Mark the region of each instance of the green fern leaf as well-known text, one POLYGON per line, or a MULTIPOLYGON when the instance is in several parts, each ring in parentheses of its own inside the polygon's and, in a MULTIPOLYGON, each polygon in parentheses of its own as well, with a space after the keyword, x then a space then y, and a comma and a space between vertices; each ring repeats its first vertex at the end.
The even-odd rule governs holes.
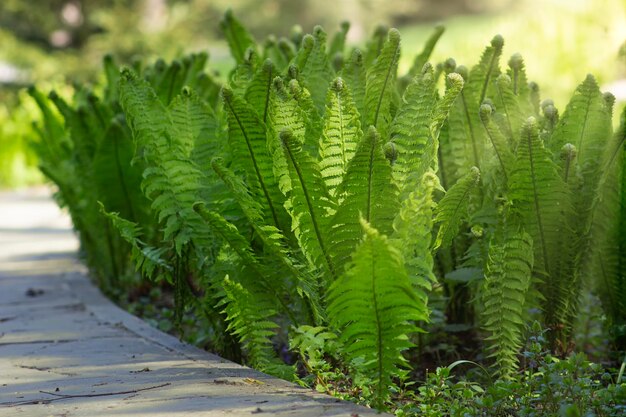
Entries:
POLYGON ((272 169, 272 159, 267 147, 266 130, 265 126, 253 108, 226 87, 223 91, 224 106, 228 116, 230 146, 233 153, 233 161, 244 169, 248 183, 261 200, 271 224, 280 228, 281 222, 281 207, 283 200, 278 191, 272 169))
POLYGON ((432 67, 428 64, 419 76, 415 77, 406 90, 402 98, 402 103, 398 110, 389 130, 395 158, 393 158, 393 169, 394 179, 398 186, 404 188, 406 184, 407 177, 416 170, 421 161, 424 150, 430 138, 431 115, 436 104, 437 98, 436 86, 434 80, 432 67))
POLYGON ((389 32, 388 26, 380 25, 375 28, 371 38, 367 42, 365 50, 364 63, 366 68, 370 68, 372 64, 380 55, 382 51, 389 32))
POLYGON ((424 308, 412 290, 401 254, 386 237, 364 222, 365 240, 355 251, 352 262, 344 274, 332 284, 328 292, 328 314, 331 325, 339 332, 339 339, 348 358, 354 363, 359 362, 358 372, 366 376, 372 383, 377 405, 380 410, 388 397, 393 376, 398 375, 406 362, 400 353, 411 346, 407 336, 418 330, 411 322, 428 319, 423 313, 424 308))
POLYGON ((505 74, 501 74, 496 80, 496 94, 497 100, 496 109, 502 116, 503 121, 501 127, 502 132, 506 134, 509 143, 515 148, 517 144, 517 138, 519 138, 520 130, 523 123, 524 119, 533 114, 522 114, 522 101, 519 97, 515 95, 513 84, 509 76, 505 74))
POLYGON ((369 131, 361 140, 352 159, 348 165, 346 174, 337 192, 340 204, 332 221, 331 240, 331 252, 338 271, 342 271, 355 248, 362 238, 362 226, 359 220, 361 218, 375 227, 383 234, 388 235, 393 231, 392 222, 398 207, 397 188, 391 180, 391 168, 383 153, 381 139, 374 127, 370 127, 369 131))
POLYGON ((305 51, 301 59, 296 58, 296 64, 299 70, 300 76, 299 80, 310 93, 317 110, 321 113, 323 112, 327 89, 334 76, 326 51, 327 34, 324 31, 321 26, 315 26, 312 38, 309 34, 303 38, 303 48, 305 51))
POLYGON ((328 92, 325 116, 325 126, 320 145, 320 170, 330 195, 334 197, 337 188, 341 182, 345 173, 349 162, 354 155, 357 146, 362 136, 359 116, 346 85, 341 78, 336 78, 328 92))
POLYGON ((451 73, 446 76, 446 90, 442 99, 438 101, 434 110, 431 116, 430 133, 431 138, 438 139, 442 128, 448 117, 450 111, 455 102, 462 90, 464 85, 464 80, 459 74, 451 73))
POLYGON ((276 150, 275 160, 282 160, 279 183, 281 190, 287 197, 286 207, 292 219, 292 228, 305 255, 312 265, 323 270, 332 281, 337 277, 336 269, 332 261, 329 249, 329 214, 334 212, 334 206, 326 189, 317 163, 302 149, 299 141, 290 130, 283 130, 279 136, 282 146, 276 150))
POLYGON ((546 298, 544 314, 548 323, 555 323, 555 310, 560 287, 570 284, 571 277, 560 277, 557 273, 563 247, 563 238, 570 230, 566 222, 567 218, 566 214, 571 208, 567 191, 554 163, 538 135, 537 123, 534 118, 529 118, 522 128, 521 140, 518 147, 515 166, 509 177, 509 196, 513 202, 513 208, 522 217, 525 227, 533 239, 535 272, 546 277, 541 292, 546 298))
POLYGON ((362 126, 365 121, 365 104, 366 82, 366 71, 364 66, 363 55, 359 49, 354 49, 351 54, 349 59, 342 69, 341 73, 341 77, 345 82, 350 92, 358 112, 361 116, 362 126))
POLYGON ((509 227, 501 226, 489 246, 489 254, 483 286, 482 298, 484 322, 483 327, 492 334, 487 338, 496 364, 496 374, 502 378, 511 378, 517 370, 518 361, 517 354, 523 343, 522 336, 525 324, 524 320, 526 304, 526 298, 530 285, 533 266, 533 240, 527 233, 513 230, 509 227))
MULTIPOLYGON (((393 222, 394 231, 391 237, 395 247, 399 249, 403 255, 408 274, 416 295, 420 300, 422 306, 426 306, 427 298, 427 291, 431 290, 431 284, 437 281, 433 273, 432 238, 433 223, 435 204, 433 198, 433 192, 440 187, 438 178, 434 173, 429 171, 422 175, 415 187, 403 200, 393 222)), ((428 316, 428 311, 424 309, 423 314, 428 316)))
POLYGON ((107 212, 101 202, 100 205, 100 211, 111 223, 118 232, 122 239, 131 245, 131 258, 135 265, 136 270, 141 272, 142 277, 157 281, 162 278, 171 283, 172 279, 171 274, 172 268, 169 264, 163 257, 167 251, 167 247, 162 247, 158 248, 147 245, 141 239, 142 232, 138 224, 120 217, 118 213, 114 212, 107 212))
POLYGON ((391 29, 388 34, 387 40, 384 45, 378 56, 367 70, 366 78, 365 109, 365 126, 375 126, 383 138, 387 138, 389 126, 392 120, 392 104, 396 93, 395 86, 397 69, 400 52, 400 33, 395 29, 391 29))
POLYGON ((493 107, 487 103, 480 106, 480 119, 494 151, 500 167, 499 172, 502 174, 505 184, 508 180, 508 176, 513 166, 514 156, 511 150, 510 142, 504 135, 497 124, 493 121, 494 111, 493 107))
POLYGON ((172 122, 172 128, 174 129, 181 148, 182 154, 186 157, 190 157, 193 150, 199 142, 210 142, 215 140, 217 124, 216 116, 213 110, 207 105, 193 92, 188 88, 183 88, 182 94, 173 99, 168 108, 172 122))
POLYGON ((277 70, 271 60, 266 60, 256 73, 248 85, 245 94, 245 99, 256 112, 259 117, 264 123, 268 123, 268 115, 271 89, 273 80, 277 74, 277 70))
POLYGON ((441 247, 447 248, 458 233, 461 223, 467 220, 471 193, 475 187, 477 187, 480 180, 480 174, 478 168, 474 167, 453 186, 448 190, 446 194, 439 203, 435 211, 435 222, 439 224, 439 230, 434 245, 435 250, 441 247))
POLYGON ((501 56, 504 40, 500 35, 496 35, 492 40, 490 46, 485 49, 478 64, 472 68, 469 75, 469 79, 466 86, 467 94, 472 99, 470 104, 476 108, 488 97, 488 92, 492 84, 491 81, 497 78, 499 74, 499 60, 501 56))
POLYGON ((231 53, 237 64, 242 64, 245 60, 246 51, 250 48, 256 52, 256 43, 253 37, 234 16, 231 10, 228 10, 220 23, 220 27, 226 38, 230 48, 231 53))
POLYGON ((330 44, 329 48, 328 55, 331 59, 338 55, 339 56, 343 57, 345 46, 347 34, 350 28, 350 23, 346 21, 342 21, 340 25, 340 31, 336 32, 330 44))
POLYGON ((410 69, 408 73, 409 76, 413 77, 421 73, 425 64, 427 63, 437 43, 445 31, 445 26, 439 25, 434 28, 433 32, 427 40, 421 52, 416 56, 410 69))
POLYGON ((276 314, 270 303, 264 302, 264 297, 255 294, 245 288, 239 283, 233 281, 227 276, 223 282, 225 297, 222 302, 229 324, 227 330, 239 338, 247 352, 250 365, 264 372, 287 379, 293 379, 294 369, 281 363, 273 349, 271 338, 275 335, 279 326, 270 319, 276 314))

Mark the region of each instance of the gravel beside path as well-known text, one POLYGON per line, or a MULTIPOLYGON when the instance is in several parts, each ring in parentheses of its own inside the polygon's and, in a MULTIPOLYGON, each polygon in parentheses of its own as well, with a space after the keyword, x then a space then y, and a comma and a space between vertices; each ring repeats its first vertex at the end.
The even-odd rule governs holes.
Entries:
POLYGON ((101 295, 86 276, 86 271, 76 258, 77 243, 68 220, 51 201, 47 189, 0 193, 0 417, 57 416, 61 417, 94 416, 270 416, 378 416, 374 411, 315 393, 236 364, 182 343, 121 310, 101 295))

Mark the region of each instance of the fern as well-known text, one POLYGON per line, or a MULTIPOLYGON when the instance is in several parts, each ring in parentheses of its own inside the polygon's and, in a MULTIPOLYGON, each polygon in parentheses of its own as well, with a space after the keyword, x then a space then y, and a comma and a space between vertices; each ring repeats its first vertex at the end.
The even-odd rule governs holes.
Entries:
POLYGON ((379 55, 367 70, 366 77, 365 108, 365 126, 374 126, 380 133, 383 138, 387 137, 389 125, 392 119, 392 105, 396 93, 394 88, 400 51, 400 37, 399 32, 395 29, 390 29, 387 39, 379 55))
POLYGON ((268 123, 268 116, 270 95, 272 82, 276 75, 277 70, 272 61, 268 59, 260 67, 246 88, 245 99, 256 112, 259 117, 264 123, 268 123))
POLYGON ((350 92, 358 112, 361 116, 362 126, 365 122, 365 118, 366 114, 365 109, 366 81, 366 70, 364 65, 362 52, 358 49, 354 49, 351 54, 349 59, 342 69, 341 73, 341 77, 345 82, 350 92))
POLYGON ((247 181, 261 200, 268 217, 274 226, 279 227, 281 223, 280 206, 283 200, 278 192, 272 169, 272 159, 267 147, 265 126, 251 106, 237 96, 229 89, 223 89, 223 95, 225 107, 228 116, 230 144, 235 164, 241 166, 246 173, 247 181))
POLYGON ((246 53, 250 49, 256 52, 256 42, 252 36, 241 24, 234 16, 231 10, 228 10, 220 23, 220 26, 228 42, 231 53, 237 64, 241 64, 244 62, 246 53))
POLYGON ((507 139, 501 130, 493 120, 494 116, 494 110, 492 106, 488 104, 483 104, 480 108, 480 119, 494 151, 500 167, 499 171, 502 175, 505 183, 508 181, 508 176, 512 167, 514 158, 513 152, 510 150, 515 147, 511 145, 511 141, 507 139))
POLYGON ((163 279, 171 283, 172 279, 171 274, 172 268, 167 261, 163 257, 168 248, 164 247, 159 248, 150 246, 141 240, 142 231, 138 224, 120 217, 119 213, 106 211, 104 205, 100 204, 100 209, 104 216, 108 218, 114 227, 125 241, 129 243, 132 249, 131 255, 131 259, 135 265, 136 270, 141 272, 142 276, 155 281, 163 279))
POLYGON ((502 378, 511 378, 517 368, 517 354, 523 343, 523 337, 526 297, 531 281, 531 274, 533 267, 533 240, 527 233, 520 231, 509 225, 502 225, 496 233, 489 246, 489 258, 487 264, 482 296, 484 323, 484 328, 492 334, 488 338, 497 368, 496 373, 502 378))
POLYGON ((519 136, 521 127, 525 118, 531 114, 524 115, 522 106, 523 100, 515 94, 513 83, 509 76, 505 74, 501 74, 496 80, 496 92, 497 102, 496 106, 502 115, 501 129, 508 139, 514 148, 517 144, 516 141, 519 136))
POLYGON ((337 267, 337 271, 342 271, 352 253, 362 237, 362 226, 359 220, 361 218, 379 230, 381 234, 389 235, 392 231, 392 222, 398 207, 397 187, 391 182, 391 168, 383 153, 381 139, 375 129, 371 127, 358 146, 354 156, 348 165, 346 173, 337 194, 341 202, 332 220, 331 239, 331 247, 332 257, 337 267))
POLYGON ((430 132, 431 116, 437 100, 437 94, 432 67, 427 64, 421 74, 413 79, 403 95, 402 102, 390 127, 390 135, 396 156, 393 160, 394 181, 400 186, 404 187, 407 177, 411 172, 415 171, 430 138, 430 132))
POLYGON ((331 196, 335 196, 335 191, 340 184, 345 173, 349 162, 352 158, 362 135, 360 123, 360 117, 353 102, 347 87, 341 78, 336 78, 328 91, 325 115, 325 126, 320 145, 320 165, 321 173, 331 196))
MULTIPOLYGON (((326 91, 334 75, 326 51, 327 33, 319 26, 315 26, 312 38, 313 44, 307 52, 306 59, 302 59, 300 62, 296 61, 300 73, 303 86, 309 90, 313 101, 318 111, 323 113, 326 95, 326 91)), ((306 35, 304 41, 305 45, 303 48, 308 49, 311 42, 308 40, 310 35, 306 35)))
POLYGON ((409 76, 413 77, 421 73, 424 66, 428 61, 437 43, 443 34, 445 30, 444 26, 439 25, 434 28, 433 32, 427 40, 420 54, 415 57, 412 65, 408 73, 409 76))
POLYGON ((329 249, 329 214, 334 211, 334 206, 326 189, 317 163, 301 148, 300 141, 288 130, 283 130, 280 134, 281 148, 276 150, 275 160, 282 160, 279 183, 282 191, 287 197, 286 207, 292 219, 292 228, 306 256, 314 266, 324 271, 333 281, 337 276, 337 271, 332 261, 329 249))
POLYGON ((440 225, 434 245, 434 249, 441 247, 445 248, 449 246, 454 238, 458 233, 461 223, 468 219, 468 208, 471 193, 480 180, 480 174, 477 168, 473 167, 468 174, 460 179, 446 194, 439 203, 435 212, 435 217, 434 221, 440 225))
POLYGON ((294 369, 281 363, 274 352, 271 342, 271 338, 275 333, 278 325, 269 319, 276 314, 271 303, 264 303, 262 297, 255 296, 240 284, 231 280, 227 276, 222 283, 226 296, 222 303, 229 322, 228 330, 238 337, 247 351, 250 365, 262 371, 287 379, 293 379, 294 369))
POLYGON ((433 273, 432 239, 433 221, 433 213, 436 205, 433 199, 433 192, 440 187, 438 177, 432 172, 426 172, 419 180, 415 188, 402 201, 393 222, 393 232, 391 236, 394 246, 400 250, 404 258, 408 274, 416 295, 424 308, 421 312, 427 316, 429 311, 425 308, 427 301, 427 293, 436 279, 433 273))
POLYGON ((571 277, 558 275, 562 247, 561 243, 563 236, 568 230, 564 213, 571 209, 569 198, 564 184, 553 161, 538 135, 536 119, 530 117, 522 128, 521 140, 518 147, 516 164, 509 178, 509 196, 512 200, 514 209, 524 220, 525 227, 533 239, 534 255, 534 270, 544 281, 542 288, 547 301, 544 305, 544 312, 547 322, 553 327, 556 323, 556 306, 554 302, 563 287, 571 285, 571 277))
POLYGON ((384 402, 388 397, 393 376, 399 374, 406 361, 400 354, 411 345, 406 335, 419 330, 410 322, 428 319, 423 313, 423 307, 412 290, 400 251, 390 244, 387 238, 363 221, 365 236, 364 240, 355 251, 352 263, 336 282, 332 284, 328 292, 328 313, 331 324, 339 333, 339 340, 343 343, 345 355, 355 364, 360 363, 357 372, 372 381, 377 407, 382 410, 384 402))
POLYGON ((328 56, 333 59, 337 56, 343 57, 347 35, 350 28, 350 24, 347 20, 340 23, 340 29, 334 36, 330 44, 328 52, 328 56))

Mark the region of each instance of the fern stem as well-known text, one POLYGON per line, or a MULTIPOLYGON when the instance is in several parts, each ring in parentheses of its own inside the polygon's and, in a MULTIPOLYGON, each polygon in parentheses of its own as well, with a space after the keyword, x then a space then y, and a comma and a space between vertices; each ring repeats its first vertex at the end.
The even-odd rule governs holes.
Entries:
POLYGON ((229 98, 223 101, 228 105, 231 112, 235 118, 243 135, 245 139, 246 143, 251 159, 255 172, 257 176, 262 189, 264 195, 268 203, 270 211, 271 212, 275 227, 280 228, 278 220, 278 217, 269 194, 269 190, 268 190, 262 175, 254 152, 251 144, 250 139, 237 113, 231 103, 229 98))
POLYGON ((334 281, 337 277, 337 275, 325 246, 319 224, 316 216, 316 212, 306 185, 304 181, 303 175, 298 164, 296 162, 291 149, 287 141, 282 141, 286 150, 290 161, 295 170, 303 192, 311 218, 318 243, 323 254, 325 262, 334 281))

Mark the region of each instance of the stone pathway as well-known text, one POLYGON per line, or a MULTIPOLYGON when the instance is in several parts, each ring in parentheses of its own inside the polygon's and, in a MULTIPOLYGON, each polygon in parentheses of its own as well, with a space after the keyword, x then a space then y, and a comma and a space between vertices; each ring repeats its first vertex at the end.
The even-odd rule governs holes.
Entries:
POLYGON ((49 192, 43 189, 19 193, 11 192, 0 193, 0 417, 55 416, 61 417, 104 416, 251 416, 374 416, 374 411, 310 391, 241 366, 182 343, 121 310, 103 297, 87 278, 85 269, 76 259, 77 241, 71 232, 69 220, 61 214, 49 197, 49 192))

